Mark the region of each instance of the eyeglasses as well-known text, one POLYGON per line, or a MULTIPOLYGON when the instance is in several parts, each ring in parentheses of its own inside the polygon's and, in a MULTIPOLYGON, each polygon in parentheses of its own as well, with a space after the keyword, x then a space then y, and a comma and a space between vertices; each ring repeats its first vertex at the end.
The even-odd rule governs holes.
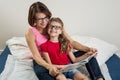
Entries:
POLYGON ((45 20, 46 21, 50 20, 47 18, 49 17, 46 17, 42 18, 35 19, 37 20, 41 23, 45 20))
POLYGON ((60 26, 53 25, 49 25, 49 27, 47 28, 52 29, 54 28, 56 30, 62 29, 62 27, 60 26))

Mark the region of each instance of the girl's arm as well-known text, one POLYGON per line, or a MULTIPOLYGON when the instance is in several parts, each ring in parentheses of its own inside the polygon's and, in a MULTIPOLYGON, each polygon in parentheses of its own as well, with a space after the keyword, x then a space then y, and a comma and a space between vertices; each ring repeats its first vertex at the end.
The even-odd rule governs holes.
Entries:
POLYGON ((68 40, 69 40, 72 45, 74 49, 86 52, 88 52, 92 49, 88 47, 79 43, 80 42, 75 41, 68 35, 64 29, 63 28, 63 33, 68 40))
POLYGON ((49 64, 45 61, 44 61, 39 52, 36 45, 35 41, 35 37, 31 29, 29 29, 25 36, 26 38, 26 40, 28 44, 29 49, 31 50, 34 60, 40 65, 44 67, 49 70, 49 73, 53 76, 55 76, 57 74, 56 70, 57 72, 57 68, 54 66, 49 64))
POLYGON ((77 57, 76 58, 71 50, 68 54, 70 58, 73 63, 78 62, 87 58, 91 55, 92 55, 92 52, 89 52, 81 56, 77 57))

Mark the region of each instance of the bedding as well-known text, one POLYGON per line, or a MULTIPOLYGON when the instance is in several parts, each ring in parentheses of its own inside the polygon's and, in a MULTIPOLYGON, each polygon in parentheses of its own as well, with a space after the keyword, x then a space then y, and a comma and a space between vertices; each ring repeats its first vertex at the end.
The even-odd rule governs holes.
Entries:
POLYGON ((27 45, 26 41, 24 37, 14 37, 10 39, 5 43, 8 45, 8 46, 10 50, 10 52, 14 59, 14 68, 11 73, 8 77, 8 79, 6 80, 38 80, 38 79, 34 72, 33 67, 33 62, 32 55, 27 45))
POLYGON ((93 37, 83 36, 75 35, 71 37, 73 38, 73 39, 79 42, 84 45, 95 48, 97 48, 98 52, 97 57, 96 58, 100 66, 106 62, 111 56, 119 50, 116 46, 107 42, 97 38, 93 37))
POLYGON ((0 76, 0 80, 8 80, 8 79, 10 75, 14 69, 15 64, 14 59, 12 55, 8 54, 8 55, 4 69, 0 76), (6 76, 7 76, 7 77, 6 78, 6 76))
POLYGON ((0 57, 0 75, 4 69, 7 58, 8 54, 10 54, 10 50, 9 52, 8 45, 1 54, 0 57))
MULTIPOLYGON (((4 70, 1 72, 0 76, 0 80, 38 80, 37 76, 36 76, 32 67, 33 67, 32 60, 33 59, 27 59, 19 60, 21 59, 16 59, 16 57, 12 56, 14 55, 8 54, 6 53, 10 53, 8 46, 3 52, 2 54, 7 54, 8 57, 7 58, 4 66, 4 70)), ((2 65, 1 63, 0 66, 2 65)), ((5 55, 4 57, 6 57, 5 55)))
MULTIPOLYGON (((1 63, 0 66, 3 66, 2 70, 0 74, 0 80, 15 80, 13 79, 22 80, 38 80, 38 79, 35 74, 32 67, 33 67, 32 60, 32 56, 25 42, 24 43, 25 39, 24 37, 16 37, 9 39, 7 42, 7 46, 0 56, 0 61, 1 61, 3 57, 5 58, 2 65, 1 63), (7 65, 11 65, 13 69, 8 68, 7 65), (7 75, 5 78, 4 75, 7 75), (2 55, 3 55, 2 58, 1 55, 2 55), (11 58, 13 59, 10 59, 11 58)), ((100 66, 102 72, 105 77, 106 80, 120 80, 118 76, 117 75, 117 79, 115 78, 118 73, 118 75, 120 74, 120 70, 119 69, 120 65, 113 62, 118 61, 116 62, 120 61, 118 54, 119 53, 111 53, 113 54, 109 56, 107 60, 106 59, 104 64, 103 62, 100 66), (114 69, 115 67, 110 65, 113 65, 114 64, 119 67, 115 70, 114 69), (115 54, 116 56, 113 55, 115 54), (114 58, 116 59, 113 59, 114 58)), ((84 37, 86 38, 81 37, 79 39, 81 38, 82 42, 85 43, 89 42, 90 38, 92 41, 94 39, 91 39, 91 37, 84 37)), ((105 50, 108 49, 109 51, 109 47, 105 47, 103 48, 107 48, 103 50, 105 50)), ((117 50, 115 46, 115 49, 113 52, 117 52, 118 51, 114 51, 117 50)), ((94 43, 91 44, 97 44, 95 41, 94 43)), ((100 46, 100 42, 99 44, 100 46)), ((112 47, 114 47, 113 45, 112 47)), ((102 47, 98 47, 100 48, 102 47)), ((95 39, 96 41, 96 38, 95 39)))
POLYGON ((111 57, 110 58, 107 62, 106 60, 106 64, 109 70, 110 75, 112 78, 112 80, 120 80, 120 57, 119 57, 115 54, 111 57))

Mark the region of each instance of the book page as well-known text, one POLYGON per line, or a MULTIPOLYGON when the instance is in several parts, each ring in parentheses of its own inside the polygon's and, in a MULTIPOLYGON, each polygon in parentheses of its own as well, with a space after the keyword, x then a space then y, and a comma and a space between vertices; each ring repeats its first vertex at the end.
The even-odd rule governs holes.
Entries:
POLYGON ((95 55, 92 55, 87 58, 76 63, 66 65, 64 69, 62 69, 62 72, 66 72, 71 71, 76 68, 80 67, 80 66, 84 65, 89 62, 89 60, 95 55))

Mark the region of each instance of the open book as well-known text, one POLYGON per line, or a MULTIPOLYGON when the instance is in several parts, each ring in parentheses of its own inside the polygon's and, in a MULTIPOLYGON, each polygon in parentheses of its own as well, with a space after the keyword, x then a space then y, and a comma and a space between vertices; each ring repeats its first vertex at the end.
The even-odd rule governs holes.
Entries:
POLYGON ((66 72, 71 71, 74 69, 86 64, 87 62, 88 64, 89 60, 95 55, 92 55, 87 58, 76 63, 65 65, 65 68, 62 69, 62 72, 66 72))

